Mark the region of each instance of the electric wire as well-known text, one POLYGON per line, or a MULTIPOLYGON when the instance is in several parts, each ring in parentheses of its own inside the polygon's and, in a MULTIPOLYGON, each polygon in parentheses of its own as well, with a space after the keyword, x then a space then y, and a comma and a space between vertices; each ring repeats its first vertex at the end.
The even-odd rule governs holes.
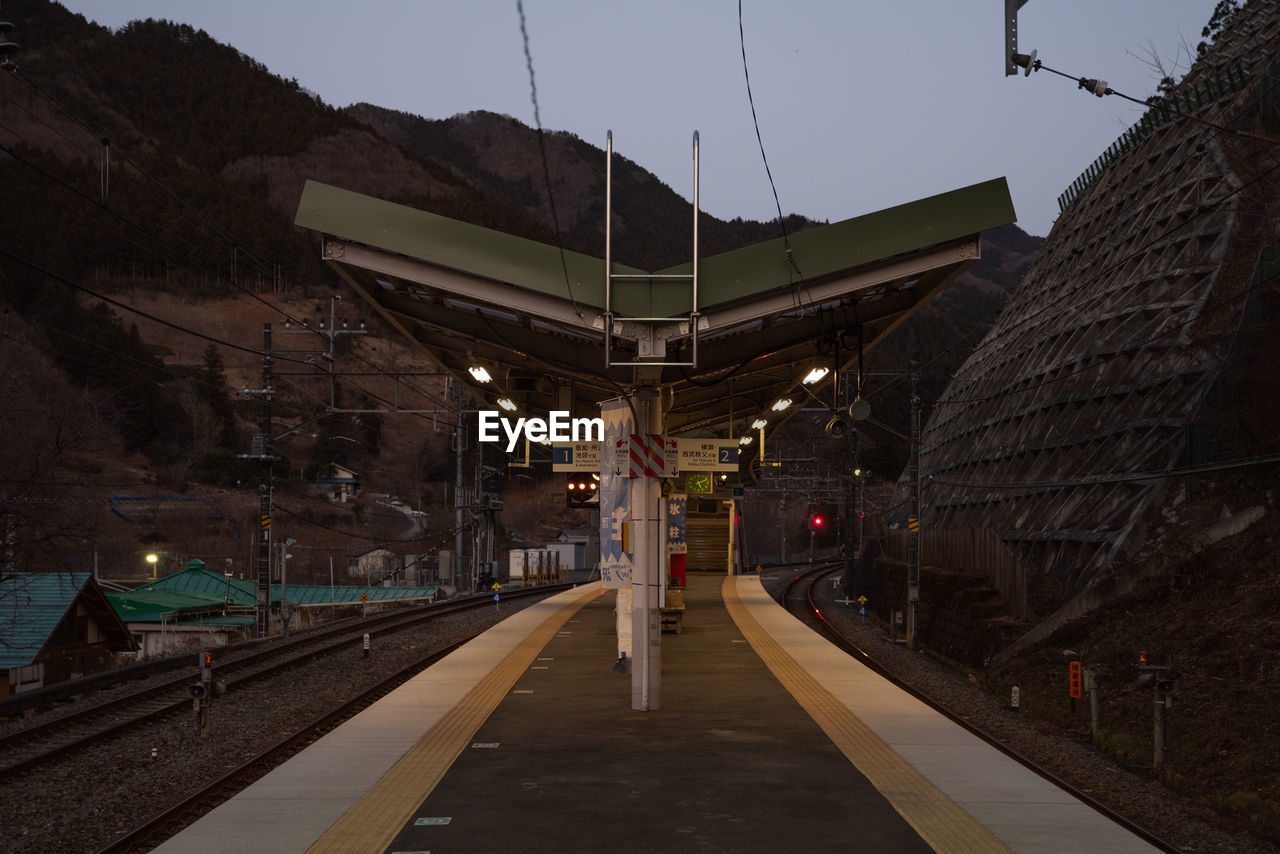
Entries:
POLYGON ((774 199, 789 269, 794 269, 803 283, 803 273, 795 260, 774 180, 772 176, 763 144, 751 87, 745 47, 745 40, 743 20, 742 0, 738 0, 738 24, 744 75, 751 113, 759 148, 774 199))
MULTIPOLYGON (((202 340, 235 350, 259 355, 261 351, 211 336, 166 320, 107 296, 41 266, 23 256, 19 255, 0 245, 0 255, 22 264, 38 273, 86 295, 164 326, 202 340)), ((284 361, 306 364, 304 361, 285 357, 277 357, 284 361)))
MULTIPOLYGON (((90 205, 97 207, 122 223, 130 226, 153 240, 162 247, 198 267, 199 262, 166 244, 152 232, 128 219, 116 211, 109 209, 61 178, 20 156, 11 147, 0 145, 1 149, 19 162, 70 190, 90 205)), ((235 289, 279 313, 288 321, 295 322, 307 328, 306 322, 292 315, 287 311, 232 280, 230 284, 235 289)), ((448 407, 429 392, 410 383, 406 383, 414 390, 437 405, 448 407)), ((357 354, 352 355, 369 367, 378 368, 377 364, 357 354)), ((79 216, 83 215, 36 187, 36 189, 79 216)), ((144 251, 148 251, 148 247, 130 239, 135 246, 144 251)), ((328 337, 323 330, 314 330, 320 337, 328 337)), ((358 390, 365 391, 362 387, 352 383, 358 390)), ((385 403, 390 403, 382 398, 377 398, 385 403)), ((325 374, 317 374, 318 377, 325 377, 325 374)), ((247 350, 256 353, 261 351, 247 350)))
POLYGON ((585 321, 584 316, 576 301, 569 275, 561 230, 554 198, 553 188, 540 114, 533 62, 522 0, 516 0, 524 51, 529 78, 538 144, 549 207, 552 219, 555 238, 567 291, 574 311, 578 318, 585 321))
POLYGON ((1156 96, 1143 100, 1120 92, 1108 87, 1100 94, 1096 93, 1095 86, 1103 82, 1091 78, 1077 77, 1045 65, 1037 58, 1032 64, 1031 71, 1044 70, 1078 83, 1078 88, 1091 92, 1099 97, 1114 95, 1131 102, 1151 108, 1156 108, 1205 125, 1222 133, 1250 139, 1272 145, 1280 145, 1280 139, 1231 128, 1215 123, 1196 115, 1180 110, 1169 104, 1167 100, 1156 96))
POLYGON ((956 481, 945 477, 929 476, 923 482, 956 487, 995 490, 1054 489, 1109 484, 1142 482, 1209 473, 1280 462, 1280 453, 1276 453, 1221 462, 1182 467, 1160 471, 1112 473, 1064 480, 1030 481, 1015 483, 956 481))

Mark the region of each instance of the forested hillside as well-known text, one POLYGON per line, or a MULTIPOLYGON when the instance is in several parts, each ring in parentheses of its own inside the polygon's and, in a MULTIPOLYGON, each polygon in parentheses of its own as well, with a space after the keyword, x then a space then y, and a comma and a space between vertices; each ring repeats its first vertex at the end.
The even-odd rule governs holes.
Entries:
MULTIPOLYGON (((218 489, 252 509, 260 472, 242 459, 261 420, 261 404, 236 392, 257 386, 263 325, 325 318, 342 285, 320 262, 312 236, 291 225, 302 183, 309 178, 550 243, 556 239, 535 130, 510 117, 480 111, 448 118, 420 118, 363 104, 337 109, 199 30, 165 21, 138 21, 112 33, 46 0, 8 0, 3 11, 20 45, 16 72, 0 75, 0 299, 14 318, 4 329, 4 358, 9 365, 41 362, 45 387, 62 411, 81 413, 74 434, 56 431, 19 371, 4 376, 6 399, 24 402, 4 413, 6 432, 29 438, 2 451, 10 479, 6 495, 27 497, 17 512, 29 521, 31 553, 74 549, 84 562, 94 535, 52 541, 55 500, 99 501, 110 491, 218 489)), ((295 380, 281 383, 273 419, 282 432, 275 486, 305 494, 304 481, 332 463, 357 467, 368 485, 447 518, 450 424, 437 417, 325 416, 323 389, 295 380)), ((1039 241, 1010 226, 986 236, 983 262, 874 358, 877 368, 913 358, 942 367, 962 358, 993 318, 1039 241)), ((641 166, 618 154, 615 158, 615 258, 653 270, 688 260, 691 204, 641 166)), ((561 131, 544 135, 562 245, 588 254, 602 254, 604 155, 600 147, 561 131)), ((372 322, 367 335, 340 340, 338 350, 349 370, 432 371, 386 330, 372 322)), ((702 252, 709 255, 780 235, 781 225, 702 216, 702 252)), ((391 513, 376 531, 378 513, 307 504, 308 522, 385 537, 403 530, 404 519, 391 513)), ((389 383, 370 380, 338 390, 348 408, 374 408, 393 393, 389 383)), ((440 378, 417 380, 423 408, 447 409, 440 378)), ((353 322, 363 310, 349 298, 340 308, 353 322)), ((792 215, 789 232, 815 224, 792 215)), ((131 531, 112 548, 124 555, 131 531)), ((175 537, 161 526, 146 536, 175 537)))

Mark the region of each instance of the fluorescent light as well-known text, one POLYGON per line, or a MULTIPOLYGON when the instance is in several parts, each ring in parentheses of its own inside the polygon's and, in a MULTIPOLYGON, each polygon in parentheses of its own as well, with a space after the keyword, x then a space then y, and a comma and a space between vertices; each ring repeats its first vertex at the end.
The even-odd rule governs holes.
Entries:
POLYGON ((515 411, 518 407, 510 398, 502 397, 496 401, 498 406, 507 411, 515 411))
POLYGON ((824 378, 830 371, 829 367, 819 366, 812 369, 804 378, 802 382, 807 385, 813 384, 824 378))
POLYGON ((767 425, 768 421, 763 418, 758 418, 750 425, 754 429, 762 429, 767 425))
POLYGON ((753 437, 749 435, 745 435, 740 438, 739 443, 744 446, 752 443, 753 437))
POLYGON ((781 398, 771 406, 772 411, 780 412, 783 411, 791 405, 793 401, 789 398, 781 398))
POLYGON ((468 369, 475 380, 481 383, 486 383, 490 382, 492 378, 486 369, 482 366, 473 366, 468 369))

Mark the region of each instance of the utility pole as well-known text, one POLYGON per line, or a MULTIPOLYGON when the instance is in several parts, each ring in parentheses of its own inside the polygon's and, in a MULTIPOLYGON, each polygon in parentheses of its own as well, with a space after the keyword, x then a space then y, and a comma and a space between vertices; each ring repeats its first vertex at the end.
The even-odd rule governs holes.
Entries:
POLYGON ((259 398, 261 402, 260 433, 253 437, 250 453, 239 457, 262 462, 262 479, 259 486, 260 509, 256 551, 257 579, 256 609, 256 636, 262 638, 268 636, 270 619, 271 555, 270 540, 273 476, 272 465, 276 458, 272 453, 272 416, 271 403, 275 393, 272 386, 271 323, 263 323, 263 352, 260 373, 260 387, 256 389, 241 389, 242 394, 259 398))

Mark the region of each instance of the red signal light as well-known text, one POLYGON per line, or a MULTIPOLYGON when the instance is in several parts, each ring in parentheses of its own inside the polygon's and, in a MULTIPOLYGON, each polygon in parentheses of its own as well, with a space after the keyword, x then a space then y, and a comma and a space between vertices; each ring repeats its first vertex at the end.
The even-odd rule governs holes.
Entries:
POLYGON ((825 522, 824 517, 819 514, 815 514, 812 518, 812 524, 814 528, 822 528, 825 522))

